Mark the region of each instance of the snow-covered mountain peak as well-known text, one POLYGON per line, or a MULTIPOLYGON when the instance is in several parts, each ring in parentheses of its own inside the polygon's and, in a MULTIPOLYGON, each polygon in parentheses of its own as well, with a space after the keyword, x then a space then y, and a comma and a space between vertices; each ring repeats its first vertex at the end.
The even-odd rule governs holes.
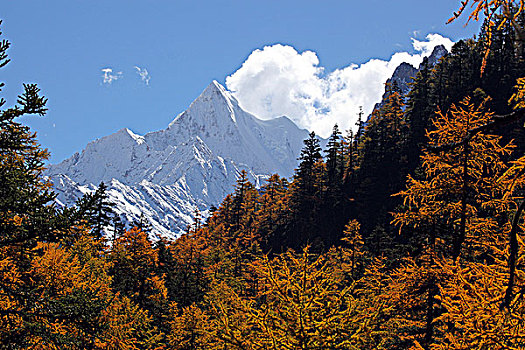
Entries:
POLYGON ((170 123, 169 128, 177 124, 186 123, 198 124, 202 126, 211 125, 228 125, 237 122, 236 117, 236 109, 239 109, 238 101, 221 85, 217 81, 213 81, 199 96, 198 98, 194 100, 186 111, 180 114, 170 123))
POLYGON ((110 198, 117 205, 117 210, 126 221, 137 219, 142 212, 161 235, 176 236, 191 222, 192 214, 196 208, 204 211, 212 205, 218 205, 226 195, 231 192, 240 171, 245 169, 253 183, 261 185, 263 179, 274 173, 288 177, 292 175, 304 140, 308 135, 308 131, 298 128, 289 118, 283 117, 267 120, 261 120, 241 108, 237 100, 219 82, 213 81, 187 109, 173 120, 166 129, 148 133, 142 137, 125 128, 89 143, 83 151, 60 163, 49 167, 47 174, 55 185, 61 204, 72 204, 82 193, 93 190, 102 181, 107 184, 110 198))
POLYGON ((136 134, 127 128, 122 128, 116 132, 91 142, 87 146, 87 148, 94 148, 104 152, 103 149, 113 144, 125 145, 130 146, 143 144, 145 141, 143 136, 136 134))
POLYGON ((213 80, 205 90, 205 92, 208 92, 212 94, 219 94, 224 98, 230 100, 234 100, 236 101, 232 94, 223 86, 217 81, 213 80))

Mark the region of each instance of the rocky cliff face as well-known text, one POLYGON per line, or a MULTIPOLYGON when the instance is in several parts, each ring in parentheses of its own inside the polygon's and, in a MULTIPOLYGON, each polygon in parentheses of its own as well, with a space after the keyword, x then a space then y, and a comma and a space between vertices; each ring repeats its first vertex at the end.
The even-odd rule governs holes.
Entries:
MULTIPOLYGON (((447 49, 442 45, 440 45, 435 47, 432 53, 428 58, 428 64, 430 67, 434 67, 439 61, 442 57, 446 56, 448 53, 447 49)), ((419 69, 421 69, 423 65, 420 65, 419 69)))
MULTIPOLYGON (((413 78, 417 75, 418 69, 407 63, 403 63, 397 67, 393 74, 391 78, 386 81, 387 85, 397 84, 402 93, 405 94, 410 90, 410 84, 413 80, 413 78)), ((383 95, 383 100, 385 97, 383 95)))
MULTIPOLYGON (((410 64, 406 63, 401 63, 395 70, 391 78, 389 78, 386 82, 385 92, 382 97, 382 100, 374 106, 374 109, 382 107, 388 97, 388 86, 395 84, 397 85, 405 97, 406 97, 410 89, 410 85, 417 74, 423 67, 426 63, 429 67, 434 67, 439 61, 443 57, 449 53, 443 45, 437 45, 434 49, 430 56, 426 57, 423 62, 417 69, 410 64)), ((370 117, 368 115, 367 121, 370 117)))

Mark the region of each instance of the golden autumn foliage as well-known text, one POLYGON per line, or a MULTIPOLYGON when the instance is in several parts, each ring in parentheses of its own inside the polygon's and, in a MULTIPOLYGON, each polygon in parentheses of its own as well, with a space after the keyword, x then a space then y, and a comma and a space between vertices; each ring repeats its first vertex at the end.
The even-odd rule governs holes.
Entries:
POLYGON ((83 349, 87 348, 98 349, 143 349, 148 342, 155 344, 159 340, 149 333, 151 319, 146 312, 126 298, 115 295, 111 287, 112 278, 108 275, 109 262, 102 257, 100 249, 102 245, 85 235, 69 247, 56 243, 40 243, 35 249, 39 254, 34 257, 28 270, 17 274, 17 269, 9 259, 2 259, 2 278, 22 287, 38 297, 27 303, 15 296, 10 298, 1 289, 0 310, 3 316, 1 320, 0 337, 9 339, 20 330, 24 330, 25 347, 37 349, 83 349))
POLYGON ((514 93, 509 100, 509 104, 513 106, 514 109, 520 109, 525 107, 525 78, 518 78, 517 81, 515 88, 515 92, 514 93))
POLYGON ((525 260, 523 234, 524 227, 517 201, 524 201, 521 194, 524 184, 523 173, 524 157, 511 163, 512 165, 497 181, 506 184, 507 191, 503 197, 513 215, 501 228, 494 228, 485 232, 484 244, 489 247, 490 252, 484 261, 474 261, 443 259, 439 261, 439 269, 452 277, 441 285, 439 299, 446 311, 435 321, 443 334, 443 342, 433 345, 432 349, 468 349, 472 348, 503 349, 522 349, 525 345, 525 303, 523 299, 523 291, 525 287, 525 272, 523 268, 525 260), (517 227, 512 227, 517 222, 517 227))
POLYGON ((435 335, 433 325, 434 319, 437 315, 435 297, 438 291, 437 283, 447 277, 433 262, 428 255, 419 259, 405 258, 400 267, 390 273, 391 282, 384 291, 384 296, 392 306, 391 321, 395 326, 394 331, 389 334, 395 344, 404 348, 417 349, 421 344, 428 345, 435 335))
POLYGON ((462 248, 466 247, 469 254, 481 254, 485 249, 482 242, 487 231, 498 229, 500 216, 505 216, 510 208, 508 203, 502 200, 508 185, 505 181, 497 181, 508 169, 505 159, 515 147, 511 144, 500 145, 501 136, 478 133, 471 137, 469 131, 489 123, 494 114, 484 111, 484 105, 476 106, 467 97, 458 105, 453 105, 450 112, 445 114, 439 111, 433 121, 434 130, 428 132, 429 148, 421 157, 424 178, 417 179, 409 175, 407 181, 407 189, 397 194, 403 197, 406 210, 394 213, 393 223, 401 228, 408 226, 426 231, 433 243, 438 237, 444 240, 446 250, 451 250, 455 256, 459 256, 462 248))
POLYGON ((485 18, 484 28, 486 33, 485 44, 485 52, 481 69, 482 74, 485 69, 490 52, 490 48, 494 32, 502 29, 506 24, 510 24, 514 31, 516 37, 514 45, 516 46, 517 54, 521 56, 523 53, 523 42, 525 39, 525 33, 522 27, 518 22, 518 18, 523 12, 525 4, 525 0, 462 0, 461 5, 458 11, 454 13, 447 23, 450 23, 454 21, 467 11, 469 11, 467 23, 472 20, 477 21, 483 17, 485 18))
POLYGON ((358 224, 352 221, 347 230, 347 240, 349 248, 333 249, 322 255, 311 254, 306 248, 300 255, 290 251, 272 258, 265 257, 250 264, 256 275, 257 287, 254 294, 245 293, 246 289, 237 289, 224 282, 216 281, 207 295, 204 307, 206 316, 202 315, 193 307, 185 309, 176 324, 186 339, 197 339, 209 349, 383 349, 389 339, 387 335, 393 326, 385 317, 389 312, 389 303, 382 293, 388 283, 381 260, 365 262, 361 248, 362 244, 357 232, 358 224), (187 319, 188 315, 195 315, 195 322, 203 324, 189 330, 180 326, 182 320, 187 319), (355 271, 359 265, 365 271, 357 277, 355 271))
POLYGON ((100 349, 125 350, 152 349, 162 349, 162 337, 152 326, 152 319, 147 312, 134 303, 127 297, 118 298, 106 308, 102 315, 102 320, 106 328, 103 336, 97 339, 95 348, 100 349))
POLYGON ((176 350, 197 349, 207 349, 210 341, 210 336, 208 332, 208 324, 209 320, 206 314, 200 308, 195 305, 192 305, 179 310, 176 304, 171 306, 170 333, 168 336, 168 342, 170 349, 176 350))
POLYGON ((259 209, 255 226, 258 231, 257 237, 264 237, 275 230, 278 226, 283 224, 285 215, 287 212, 289 198, 285 195, 289 184, 287 180, 278 176, 276 173, 268 178, 267 183, 261 187, 262 195, 257 198, 257 206, 259 209))
MULTIPOLYGON (((422 157, 423 178, 407 177, 407 189, 399 193, 404 199, 405 209, 394 214, 394 223, 402 228, 406 226, 426 233, 426 240, 420 258, 407 260, 393 275, 395 289, 390 292, 394 302, 401 306, 398 314, 410 328, 424 330, 420 337, 407 334, 413 346, 436 349, 517 349, 523 347, 523 304, 518 292, 523 286, 523 273, 518 262, 523 260, 521 247, 514 263, 510 257, 512 249, 513 216, 520 215, 518 208, 522 200, 521 193, 525 185, 521 158, 516 161, 508 161, 514 148, 511 144, 500 146, 501 137, 484 133, 482 129, 492 121, 493 114, 485 111, 483 105, 476 107, 467 98, 445 115, 439 111, 434 120, 435 130, 428 132, 429 145, 422 157), (504 303, 507 292, 513 298, 509 306, 504 303), (509 275, 510 266, 515 266, 515 276, 509 275), (513 281, 516 295, 509 286, 509 278, 513 281)), ((517 248, 522 246, 522 237, 518 235, 517 248)))
POLYGON ((146 304, 154 304, 154 307, 167 302, 167 292, 161 277, 155 274, 155 269, 158 262, 158 255, 152 244, 148 239, 147 234, 136 227, 127 231, 121 236, 114 241, 109 257, 112 264, 111 268, 113 277, 113 285, 119 291, 128 293, 130 298, 143 306, 146 304))
MULTIPOLYGON (((432 345, 432 349, 493 349, 498 350, 509 349, 523 349, 525 345, 525 304, 520 291, 513 296, 509 309, 501 307, 505 295, 508 278, 507 259, 496 258, 494 263, 460 262, 455 264, 449 260, 445 260, 439 263, 441 270, 450 277, 448 281, 440 286, 440 293, 438 297, 445 312, 436 319, 437 326, 443 335, 441 341, 432 345)), ((518 289, 523 291, 525 274, 524 269, 519 269, 516 277, 518 289)), ((523 261, 523 253, 518 261, 522 267, 523 261)), ((524 241, 520 239, 520 246, 524 241)), ((508 255, 503 253, 502 257, 508 255)))
POLYGON ((466 11, 471 11, 468 15, 468 21, 474 20, 477 21, 484 16, 489 22, 489 26, 495 26, 494 19, 500 13, 505 17, 505 21, 516 21, 517 17, 523 10, 525 5, 525 1, 521 0, 462 0, 461 5, 458 11, 454 13, 452 17, 447 21, 449 23, 455 20, 459 17, 466 11))
POLYGON ((344 242, 345 248, 341 251, 345 255, 345 259, 341 259, 341 267, 344 272, 350 274, 351 278, 354 279, 358 278, 365 264, 366 255, 364 249, 364 242, 360 232, 360 224, 355 220, 351 220, 346 226, 343 235, 342 241, 344 242))

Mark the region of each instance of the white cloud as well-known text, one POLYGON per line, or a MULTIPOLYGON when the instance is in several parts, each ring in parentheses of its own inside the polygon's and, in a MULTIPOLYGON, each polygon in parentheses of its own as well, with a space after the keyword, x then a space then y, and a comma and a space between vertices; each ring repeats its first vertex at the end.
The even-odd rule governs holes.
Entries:
POLYGON ((103 72, 103 84, 110 84, 114 81, 122 78, 123 77, 123 73, 121 71, 113 73, 113 69, 111 68, 104 68, 100 70, 103 72))
POLYGON ((136 70, 141 79, 145 84, 149 86, 149 84, 151 77, 149 73, 146 68, 141 68, 137 66, 133 66, 136 70))
POLYGON ((234 94, 243 108, 264 119, 269 119, 284 115, 295 121, 300 127, 312 130, 326 138, 336 122, 342 131, 355 127, 359 105, 363 107, 366 116, 371 112, 375 103, 379 102, 384 91, 384 83, 393 73, 396 67, 402 63, 406 62, 418 67, 424 57, 429 55, 435 46, 442 44, 449 50, 454 42, 437 34, 429 34, 424 42, 412 38, 415 54, 404 52, 395 53, 389 61, 374 59, 360 65, 352 64, 346 67, 327 73, 324 68, 319 66, 319 60, 316 53, 311 51, 297 52, 293 47, 278 44, 253 51, 240 68, 226 79, 226 85, 234 94))
POLYGON ((425 41, 420 41, 413 38, 412 40, 414 49, 419 52, 424 56, 427 56, 431 54, 435 46, 442 45, 450 52, 454 42, 449 39, 438 34, 428 34, 425 41))

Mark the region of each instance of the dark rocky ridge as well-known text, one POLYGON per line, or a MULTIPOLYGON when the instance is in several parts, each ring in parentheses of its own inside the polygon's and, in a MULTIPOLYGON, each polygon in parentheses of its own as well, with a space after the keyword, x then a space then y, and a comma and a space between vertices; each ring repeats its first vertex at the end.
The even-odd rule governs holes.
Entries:
MULTIPOLYGON (((388 97, 388 93, 387 89, 389 85, 396 84, 406 98, 414 78, 423 67, 425 64, 433 68, 439 61, 443 57, 449 53, 443 45, 437 45, 434 49, 430 56, 426 57, 425 58, 418 68, 416 68, 410 64, 405 62, 401 63, 395 70, 391 78, 386 81, 385 88, 385 92, 382 97, 382 100, 374 106, 374 110, 382 107, 388 97)), ((367 121, 370 117, 370 114, 367 118, 367 121)))

